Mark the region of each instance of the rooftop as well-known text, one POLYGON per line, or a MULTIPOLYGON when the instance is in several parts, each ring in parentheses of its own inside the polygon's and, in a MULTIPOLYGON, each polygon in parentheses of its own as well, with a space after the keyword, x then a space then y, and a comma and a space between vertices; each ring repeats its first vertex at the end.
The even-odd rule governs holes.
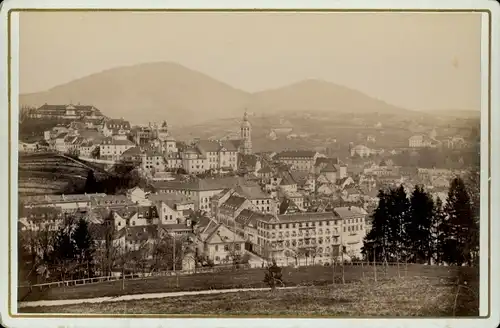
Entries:
POLYGON ((361 215, 367 215, 367 212, 363 209, 359 207, 354 206, 351 206, 347 207, 337 207, 333 210, 338 216, 344 219, 350 218, 353 217, 358 217, 361 215))
POLYGON ((268 199, 273 198, 268 194, 263 191, 259 185, 255 185, 251 186, 247 185, 239 185, 235 187, 235 191, 242 196, 246 197, 246 198, 251 200, 256 199, 268 199))
POLYGON ((294 151, 283 151, 275 155, 274 159, 289 158, 312 158, 317 154, 315 151, 303 150, 296 150, 294 151))
POLYGON ((246 200, 246 198, 235 195, 231 195, 222 205, 222 206, 227 207, 234 209, 236 209, 240 207, 246 200))
POLYGON ((115 139, 111 137, 107 137, 102 139, 101 143, 105 145, 126 145, 135 146, 135 145, 132 141, 128 140, 115 139))
POLYGON ((338 218, 334 213, 328 212, 324 212, 320 213, 316 212, 304 212, 302 213, 298 213, 278 215, 277 218, 278 218, 278 222, 288 223, 289 222, 297 222, 314 221, 334 219, 338 219, 338 218))
POLYGON ((228 188, 232 188, 236 187, 238 183, 244 183, 243 179, 236 177, 223 177, 221 178, 217 178, 197 179, 193 181, 167 181, 157 182, 153 183, 153 188, 161 190, 183 190, 198 191, 223 190, 228 188))

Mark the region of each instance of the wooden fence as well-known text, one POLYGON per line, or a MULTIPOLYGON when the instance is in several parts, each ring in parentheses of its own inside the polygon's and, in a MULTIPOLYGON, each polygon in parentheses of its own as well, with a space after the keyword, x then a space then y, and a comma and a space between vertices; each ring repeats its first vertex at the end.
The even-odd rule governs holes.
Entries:
MULTIPOLYGON (((121 275, 121 273, 116 275, 105 276, 70 280, 51 282, 28 285, 21 285, 17 287, 28 289, 39 288, 39 289, 68 286, 75 286, 121 280, 130 280, 143 279, 151 277, 165 276, 188 275, 198 273, 213 273, 235 269, 233 265, 223 265, 225 266, 199 268, 191 270, 165 271, 159 271, 135 273, 121 275)), ((239 269, 248 269, 249 265, 241 265, 239 269)))

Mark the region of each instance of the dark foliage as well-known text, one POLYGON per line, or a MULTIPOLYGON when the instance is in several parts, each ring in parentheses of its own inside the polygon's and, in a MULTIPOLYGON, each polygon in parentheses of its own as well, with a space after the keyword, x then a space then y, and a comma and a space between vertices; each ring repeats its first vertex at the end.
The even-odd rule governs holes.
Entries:
POLYGON ((409 199, 402 187, 379 191, 379 203, 372 216, 372 228, 365 237, 362 252, 365 259, 380 261, 403 261, 432 264, 433 262, 460 265, 464 264, 471 265, 478 263, 479 241, 478 208, 479 197, 475 200, 471 200, 470 195, 477 196, 478 191, 474 192, 468 189, 461 178, 455 178, 450 185, 448 197, 444 206, 439 198, 434 202, 430 195, 420 186, 416 186, 409 199))
POLYGON ((282 268, 278 266, 276 262, 273 261, 273 264, 267 268, 266 273, 265 271, 264 283, 268 284, 273 290, 277 287, 275 286, 280 286, 284 285, 282 278, 282 268))

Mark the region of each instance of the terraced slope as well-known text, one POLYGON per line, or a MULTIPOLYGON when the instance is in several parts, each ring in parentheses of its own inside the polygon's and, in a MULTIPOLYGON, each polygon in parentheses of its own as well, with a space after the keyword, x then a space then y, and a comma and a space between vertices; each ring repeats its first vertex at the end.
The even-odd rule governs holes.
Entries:
POLYGON ((85 183, 89 170, 93 170, 97 178, 107 175, 105 171, 82 161, 76 160, 67 156, 53 153, 39 153, 37 154, 20 154, 19 159, 18 173, 19 173, 18 179, 19 193, 24 195, 31 194, 53 194, 62 193, 71 185, 80 186, 85 183))

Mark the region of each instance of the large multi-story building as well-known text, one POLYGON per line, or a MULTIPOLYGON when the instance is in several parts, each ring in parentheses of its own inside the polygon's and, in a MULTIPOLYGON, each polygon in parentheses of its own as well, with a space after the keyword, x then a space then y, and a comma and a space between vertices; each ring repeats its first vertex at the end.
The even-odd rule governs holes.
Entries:
POLYGON ((78 119, 82 118, 95 119, 103 118, 103 116, 99 109, 91 105, 75 105, 71 104, 67 105, 50 105, 46 103, 40 107, 30 112, 30 118, 40 118, 63 119, 78 119))
POLYGON ((346 250, 346 255, 352 258, 361 258, 361 251, 363 244, 363 240, 367 232, 366 227, 366 219, 368 214, 363 208, 352 206, 347 207, 338 207, 333 210, 335 214, 342 219, 342 243, 346 250))
POLYGON ((132 133, 132 137, 135 143, 139 146, 145 146, 150 144, 156 137, 154 131, 154 129, 150 126, 146 127, 142 126, 141 127, 137 127, 133 129, 132 133))
POLYGON ((262 256, 275 259, 282 262, 294 258, 298 259, 302 257, 314 258, 319 263, 331 262, 333 258, 337 261, 341 254, 336 252, 342 244, 345 250, 345 259, 360 257, 363 238, 365 233, 365 224, 366 212, 358 208, 337 208, 332 212, 323 212, 299 213, 280 215, 269 217, 265 220, 260 218, 257 222, 257 230, 258 234, 257 241, 262 256))
POLYGON ((279 153, 275 155, 273 159, 280 162, 291 166, 291 169, 294 170, 312 172, 314 168, 314 165, 317 159, 320 155, 315 151, 301 150, 295 151, 284 151, 279 153))
POLYGON ((130 134, 131 127, 129 122, 123 119, 111 119, 106 121, 102 130, 103 135, 107 137, 110 137, 116 135, 124 135, 126 136, 129 132, 130 134))
POLYGON ((227 169, 236 170, 238 163, 238 149, 232 141, 228 140, 223 141, 207 140, 201 140, 196 143, 196 147, 201 155, 202 158, 206 159, 206 163, 207 167, 204 169, 211 169, 215 170, 220 169, 227 169))
POLYGON ((181 154, 182 165, 185 171, 189 174, 197 174, 205 172, 208 168, 207 159, 205 155, 195 146, 191 146, 184 149, 181 154))
POLYGON ((166 166, 165 159, 163 154, 157 151, 153 150, 144 151, 141 155, 142 168, 152 173, 157 172, 161 172, 165 171, 166 166))
POLYGON ((112 137, 107 137, 102 140, 99 145, 100 151, 100 157, 104 159, 115 160, 119 160, 124 152, 131 148, 135 147, 134 143, 128 140, 119 140, 111 138, 112 137))
POLYGON ((441 143, 441 142, 437 140, 426 135, 414 135, 409 138, 409 147, 412 148, 433 148, 438 147, 441 143))

